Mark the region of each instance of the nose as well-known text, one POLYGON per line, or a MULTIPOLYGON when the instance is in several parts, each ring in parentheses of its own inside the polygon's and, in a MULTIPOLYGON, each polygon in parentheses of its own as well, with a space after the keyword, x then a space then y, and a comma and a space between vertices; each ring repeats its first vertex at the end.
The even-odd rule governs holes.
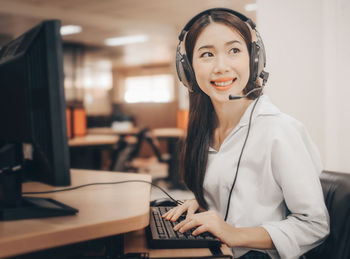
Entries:
POLYGON ((218 55, 216 58, 214 65, 214 67, 213 71, 215 74, 219 74, 227 72, 231 71, 230 70, 230 62, 229 58, 224 55, 218 55))

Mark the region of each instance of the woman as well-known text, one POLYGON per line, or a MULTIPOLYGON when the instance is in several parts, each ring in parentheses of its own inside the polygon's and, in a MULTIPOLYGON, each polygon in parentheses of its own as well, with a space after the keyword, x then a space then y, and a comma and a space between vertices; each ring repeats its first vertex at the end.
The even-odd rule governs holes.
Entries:
POLYGON ((263 58, 252 49, 260 39, 256 32, 246 23, 253 24, 242 15, 230 9, 212 9, 203 12, 192 19, 186 29, 185 50, 189 65, 185 70, 186 78, 182 79, 181 64, 177 64, 180 78, 190 89, 190 110, 188 132, 185 147, 183 167, 185 183, 194 194, 196 199, 187 201, 162 216, 168 220, 177 220, 182 213, 187 212, 187 218, 173 228, 178 231, 183 232, 194 228, 193 234, 197 235, 204 232, 210 232, 234 250, 235 258, 297 258, 307 251, 321 243, 329 231, 329 217, 324 202, 319 177, 322 167, 318 151, 302 124, 289 116, 279 111, 262 92, 266 78, 262 69, 257 72, 252 61, 263 58), (259 76, 263 77, 264 83, 260 81, 259 76))

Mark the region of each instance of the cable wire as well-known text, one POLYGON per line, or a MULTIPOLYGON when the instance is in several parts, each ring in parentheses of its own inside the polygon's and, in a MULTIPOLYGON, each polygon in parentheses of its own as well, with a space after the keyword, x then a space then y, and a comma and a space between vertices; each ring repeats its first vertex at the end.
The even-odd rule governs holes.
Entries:
POLYGON ((236 172, 233 183, 230 190, 227 206, 226 212, 224 220, 226 221, 227 219, 230 206, 230 202, 232 194, 237 178, 240 164, 243 153, 249 134, 251 126, 252 116, 256 106, 261 96, 261 94, 260 93, 252 109, 249 120, 248 128, 245 140, 243 145, 241 151, 237 165, 236 172))
POLYGON ((159 189, 168 196, 168 197, 179 205, 183 204, 183 202, 179 200, 176 200, 162 188, 159 186, 150 182, 143 180, 125 180, 127 181, 109 182, 102 182, 92 183, 76 186, 62 189, 49 191, 33 192, 23 192, 22 194, 26 195, 41 194, 45 194, 61 192, 70 191, 86 187, 90 186, 99 185, 103 185, 118 184, 134 182, 145 183, 150 184, 150 185, 159 189))

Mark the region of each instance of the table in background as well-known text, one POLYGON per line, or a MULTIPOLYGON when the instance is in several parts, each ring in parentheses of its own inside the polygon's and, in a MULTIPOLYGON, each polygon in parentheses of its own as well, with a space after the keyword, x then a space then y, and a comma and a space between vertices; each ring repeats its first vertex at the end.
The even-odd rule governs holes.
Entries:
POLYGON ((116 144, 119 140, 119 137, 115 135, 103 135, 91 134, 87 134, 89 135, 78 137, 76 137, 68 140, 69 147, 89 146, 95 146, 112 145, 116 144))
POLYGON ((131 129, 121 130, 114 129, 111 127, 98 127, 94 128, 88 128, 87 131, 88 134, 107 135, 115 135, 121 137, 122 137, 130 135, 136 135, 139 133, 140 129, 136 127, 130 128, 131 129))
MULTIPOLYGON (((75 190, 48 194, 32 195, 30 196, 44 197, 48 197, 73 207, 79 210, 78 214, 71 216, 65 216, 37 219, 32 219, 0 222, 0 257, 7 257, 31 252, 85 241, 115 235, 145 228, 149 223, 150 184, 143 183, 132 182, 128 183, 90 186, 75 190)), ((72 182, 71 186, 76 186, 90 183, 105 182, 113 182, 129 180, 140 180, 151 182, 151 177, 148 175, 127 173, 121 173, 102 171, 80 170, 71 170, 71 178, 72 182)), ((36 182, 23 183, 23 192, 32 192, 61 189, 65 187, 54 187, 44 184, 36 182)))
MULTIPOLYGON (((120 137, 116 135, 104 134, 87 134, 89 135, 74 138, 67 140, 70 148, 70 159, 72 168, 90 169, 97 170, 106 169, 107 167, 104 168, 103 164, 103 153, 104 151, 108 152, 110 158, 112 153, 117 147, 120 137)), ((108 159, 111 160, 111 158, 108 159)))
MULTIPOLYGON (((168 175, 167 179, 170 183, 170 188, 174 188, 183 189, 185 188, 180 179, 179 167, 179 163, 180 159, 179 156, 180 152, 179 145, 179 141, 185 137, 186 133, 183 129, 177 128, 157 128, 150 130, 152 134, 155 138, 161 141, 166 141, 167 145, 167 151, 170 155, 170 161, 168 161, 168 175)), ((102 127, 98 128, 88 128, 88 134, 103 134, 119 136, 121 138, 120 142, 121 144, 124 137, 131 136, 135 136, 139 134, 141 129, 136 127, 126 130, 117 130, 110 127, 102 127)))

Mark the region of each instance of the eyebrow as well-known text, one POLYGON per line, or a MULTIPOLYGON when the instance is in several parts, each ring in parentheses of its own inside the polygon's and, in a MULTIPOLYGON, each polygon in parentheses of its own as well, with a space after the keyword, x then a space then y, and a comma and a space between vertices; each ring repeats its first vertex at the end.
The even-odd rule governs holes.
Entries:
MULTIPOLYGON (((199 47, 197 51, 199 51, 203 49, 211 49, 215 47, 212 45, 205 45, 200 47, 199 47)), ((237 40, 233 40, 225 43, 226 46, 231 45, 235 43, 237 43, 241 45, 243 44, 239 41, 237 40)))

